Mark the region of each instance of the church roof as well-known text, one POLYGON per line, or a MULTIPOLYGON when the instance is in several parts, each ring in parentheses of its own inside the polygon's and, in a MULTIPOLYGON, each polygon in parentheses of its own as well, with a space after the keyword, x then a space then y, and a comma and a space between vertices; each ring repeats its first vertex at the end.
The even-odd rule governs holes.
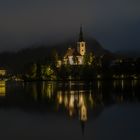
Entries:
POLYGON ((79 39, 79 43, 80 42, 84 41, 83 34, 82 24, 80 27, 79 39))
MULTIPOLYGON (((76 48, 78 47, 73 47, 75 48, 68 48, 64 56, 66 58, 69 56, 82 56, 77 50, 76 48)), ((82 24, 80 27, 79 38, 79 42, 85 41, 84 40, 83 35, 82 24)))
POLYGON ((81 55, 77 50, 76 48, 73 54, 75 56, 81 56, 81 55))
POLYGON ((72 48, 68 48, 65 55, 64 56, 65 58, 69 56, 81 56, 80 52, 79 54, 77 50, 78 49, 72 48))

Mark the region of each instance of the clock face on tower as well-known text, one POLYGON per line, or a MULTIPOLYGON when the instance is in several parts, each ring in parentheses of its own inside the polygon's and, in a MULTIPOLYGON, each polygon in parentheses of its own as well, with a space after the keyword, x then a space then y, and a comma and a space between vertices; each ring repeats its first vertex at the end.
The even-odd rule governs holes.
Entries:
POLYGON ((85 42, 80 42, 79 47, 79 52, 81 55, 85 55, 85 42))
POLYGON ((84 54, 85 56, 86 48, 86 43, 83 38, 83 36, 82 25, 80 28, 79 39, 79 41, 77 43, 77 49, 79 54, 83 56, 84 54))

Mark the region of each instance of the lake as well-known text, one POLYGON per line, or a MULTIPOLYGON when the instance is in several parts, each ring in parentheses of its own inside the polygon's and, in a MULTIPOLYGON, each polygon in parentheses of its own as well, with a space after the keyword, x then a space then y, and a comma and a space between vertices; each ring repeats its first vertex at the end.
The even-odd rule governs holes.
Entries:
POLYGON ((48 139, 55 140, 122 140, 140 140, 140 81, 136 80, 122 80, 102 81, 98 81, 88 82, 77 81, 61 82, 10 82, 0 81, 0 135, 1 139, 39 140, 37 139, 44 140, 48 139))

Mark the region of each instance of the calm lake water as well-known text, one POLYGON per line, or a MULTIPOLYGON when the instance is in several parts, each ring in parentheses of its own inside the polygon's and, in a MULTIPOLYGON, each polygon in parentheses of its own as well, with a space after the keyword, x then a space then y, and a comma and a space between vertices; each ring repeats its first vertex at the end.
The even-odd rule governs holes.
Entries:
POLYGON ((30 140, 54 140, 99 140, 140 140, 140 81, 134 80, 130 81, 120 80, 116 81, 94 81, 89 83, 79 82, 68 82, 64 83, 60 82, 31 82, 27 83, 19 82, 8 82, 0 81, 0 138, 3 140, 7 139, 30 140))

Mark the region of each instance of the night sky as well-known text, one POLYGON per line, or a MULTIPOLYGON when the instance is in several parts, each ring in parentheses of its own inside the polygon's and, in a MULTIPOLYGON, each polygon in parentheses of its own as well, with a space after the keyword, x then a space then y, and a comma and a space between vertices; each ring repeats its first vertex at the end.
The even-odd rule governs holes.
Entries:
POLYGON ((71 38, 75 38, 76 40, 79 30, 80 24, 82 24, 84 29, 84 34, 88 37, 93 37, 97 39, 101 43, 103 47, 112 51, 135 50, 140 50, 140 0, 0 0, 0 51, 9 50, 18 50, 25 47, 35 44, 51 44, 71 38))

